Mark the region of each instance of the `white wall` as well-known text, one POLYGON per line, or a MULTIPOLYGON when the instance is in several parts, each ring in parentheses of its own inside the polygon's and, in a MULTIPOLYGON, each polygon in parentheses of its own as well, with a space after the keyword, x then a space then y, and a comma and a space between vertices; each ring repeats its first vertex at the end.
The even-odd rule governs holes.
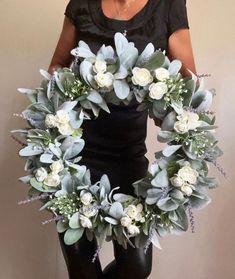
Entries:
MULTIPOLYGON (((25 199, 28 187, 16 181, 18 177, 24 175, 23 169, 24 161, 16 156, 18 147, 9 134, 10 129, 23 127, 24 122, 12 116, 15 113, 20 112, 25 108, 27 101, 16 91, 16 87, 27 87, 32 88, 39 85, 41 79, 39 68, 47 69, 55 47, 62 26, 63 12, 67 1, 32 1, 0 0, 0 58, 1 96, 0 125, 1 129, 0 148, 1 152, 0 167, 1 175, 0 216, 1 220, 0 255, 0 278, 9 279, 39 279, 43 278, 54 279, 67 278, 66 268, 60 249, 55 229, 53 224, 41 225, 41 221, 50 217, 49 213, 38 211, 40 203, 35 203, 23 206, 16 205, 18 201, 25 199)), ((234 278, 235 268, 234 262, 235 258, 234 231, 235 227, 234 206, 233 202, 235 193, 233 183, 235 179, 233 159, 235 155, 233 141, 235 135, 234 124, 235 113, 234 106, 235 99, 234 94, 235 40, 235 18, 233 12, 235 5, 232 0, 221 1, 217 0, 198 1, 187 1, 192 40, 198 74, 209 73, 213 76, 205 81, 208 88, 213 87, 218 91, 213 108, 216 112, 219 128, 217 134, 224 156, 219 161, 229 175, 227 181, 211 164, 211 175, 215 175, 220 182, 220 187, 211 191, 212 203, 202 211, 194 212, 196 223, 196 233, 192 234, 190 230, 181 237, 169 236, 161 240, 163 250, 154 249, 154 263, 151 278, 166 279, 211 279, 230 279, 234 278)), ((158 142, 152 143, 156 138, 157 130, 149 120, 147 141, 149 160, 153 161, 153 153, 162 147, 158 142)), ((101 254, 103 265, 112 259, 112 246, 107 244, 101 254)))

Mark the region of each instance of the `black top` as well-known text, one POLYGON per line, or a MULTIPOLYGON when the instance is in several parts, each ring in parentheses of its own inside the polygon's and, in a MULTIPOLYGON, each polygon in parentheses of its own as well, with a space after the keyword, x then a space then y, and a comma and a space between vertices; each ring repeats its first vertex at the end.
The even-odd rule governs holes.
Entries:
MULTIPOLYGON (((175 31, 181 28, 189 28, 186 5, 186 0, 149 0, 145 6, 133 17, 129 20, 125 20, 111 19, 104 14, 101 5, 101 0, 70 0, 64 13, 76 27, 78 34, 78 40, 82 40, 86 42, 94 53, 104 44, 114 46, 113 38, 115 33, 127 31, 126 37, 130 41, 134 42, 140 53, 150 41, 157 49, 165 50, 167 55, 168 37, 175 31)), ((147 151, 145 143, 147 128, 147 112, 136 112, 137 104, 123 105, 113 105, 109 104, 111 114, 101 110, 99 116, 96 120, 88 120, 83 122, 83 137, 85 141, 85 148, 83 149, 82 156, 100 156, 103 158, 119 159, 128 158, 137 158, 145 155, 147 151)))

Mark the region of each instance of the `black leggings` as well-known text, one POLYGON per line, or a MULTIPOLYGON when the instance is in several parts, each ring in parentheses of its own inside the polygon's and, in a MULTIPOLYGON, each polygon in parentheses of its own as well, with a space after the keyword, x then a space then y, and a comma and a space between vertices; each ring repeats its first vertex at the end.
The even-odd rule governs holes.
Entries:
POLYGON ((87 240, 85 233, 82 238, 76 243, 72 245, 66 245, 63 239, 64 233, 59 233, 59 238, 62 251, 64 256, 68 271, 69 279, 98 279, 102 278, 113 279, 127 279, 131 278, 140 279, 145 279, 150 275, 152 266, 152 243, 149 247, 146 254, 144 253, 144 249, 140 249, 134 248, 129 245, 127 249, 125 249, 115 241, 113 241, 114 253, 115 258, 112 262, 107 265, 103 271, 102 270, 99 258, 98 256, 94 263, 92 260, 97 248, 97 243, 95 239, 92 241, 87 240))

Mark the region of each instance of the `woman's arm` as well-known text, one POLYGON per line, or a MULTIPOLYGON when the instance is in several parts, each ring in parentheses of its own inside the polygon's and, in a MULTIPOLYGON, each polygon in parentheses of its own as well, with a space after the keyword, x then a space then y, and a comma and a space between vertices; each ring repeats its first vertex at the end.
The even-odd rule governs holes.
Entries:
POLYGON ((185 28, 184 29, 180 29, 176 31, 171 34, 168 40, 168 56, 170 60, 177 59, 179 59, 182 63, 182 67, 180 71, 180 72, 184 77, 189 76, 191 76, 190 72, 186 68, 190 69, 196 76, 196 68, 194 59, 190 33, 189 29, 185 28))
POLYGON ((71 49, 75 48, 76 47, 77 39, 77 35, 76 28, 72 23, 67 16, 65 16, 61 33, 54 53, 48 69, 48 72, 52 74, 53 73, 53 69, 60 67, 68 67, 72 61, 73 57, 70 53, 71 49))

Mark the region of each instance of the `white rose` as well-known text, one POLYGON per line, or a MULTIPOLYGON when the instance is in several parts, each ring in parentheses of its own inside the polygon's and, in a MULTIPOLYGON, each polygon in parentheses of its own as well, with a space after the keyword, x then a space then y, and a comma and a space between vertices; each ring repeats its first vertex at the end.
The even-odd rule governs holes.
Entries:
POLYGON ((64 168, 63 161, 61 160, 56 160, 58 161, 54 161, 50 166, 50 170, 51 169, 53 173, 57 173, 61 172, 64 168))
POLYGON ((182 122, 187 123, 188 129, 191 130, 192 130, 198 127, 199 125, 200 127, 200 123, 198 114, 193 112, 187 111, 184 110, 181 114, 177 116, 177 119, 182 122))
POLYGON ((81 197, 81 202, 85 205, 89 205, 92 201, 93 197, 92 199, 92 194, 89 192, 84 193, 81 197))
POLYGON ((126 207, 124 211, 131 219, 135 219, 138 213, 138 211, 135 205, 128 205, 127 209, 126 207))
POLYGON ((127 228, 128 231, 131 236, 134 236, 140 233, 140 232, 139 228, 135 225, 129 225, 127 228))
POLYGON ((57 174, 53 173, 49 173, 47 177, 44 181, 44 184, 51 187, 55 187, 59 185, 60 183, 60 176, 57 174))
POLYGON ((124 227, 128 227, 131 223, 132 222, 130 218, 131 217, 125 216, 121 218, 120 221, 122 226, 124 227))
POLYGON ((79 217, 81 225, 81 226, 85 228, 89 228, 88 229, 92 228, 92 223, 89 218, 85 217, 87 216, 80 215, 80 219, 79 217))
POLYGON ((184 181, 181 177, 177 176, 173 176, 170 180, 173 186, 177 187, 181 187, 184 183, 184 181))
POLYGON ((186 183, 186 185, 185 183, 182 187, 181 185, 181 191, 183 192, 188 196, 190 196, 192 193, 194 188, 195 190, 195 188, 191 186, 193 185, 190 185, 186 183))
POLYGON ((56 126, 56 117, 52 114, 47 114, 45 119, 45 123, 46 127, 51 128, 57 127, 56 126))
POLYGON ((174 125, 174 129, 177 133, 182 134, 186 133, 187 131, 188 133, 189 128, 187 124, 187 123, 179 121, 176 121, 174 125))
POLYGON ((61 135, 65 135, 69 136, 67 135, 72 135, 74 131, 74 130, 69 123, 64 123, 66 124, 58 124, 57 126, 58 130, 61 135))
POLYGON ((63 110, 58 110, 56 113, 56 120, 57 124, 66 124, 68 123, 70 119, 69 120, 69 115, 67 111, 63 110))
POLYGON ((102 72, 102 73, 106 71, 107 70, 107 66, 106 61, 100 59, 96 59, 95 64, 94 63, 93 68, 94 72, 99 73, 97 72, 102 72))
POLYGON ((42 167, 41 167, 38 169, 37 170, 35 174, 35 178, 36 176, 37 181, 41 182, 45 180, 48 174, 47 173, 46 169, 42 167))
POLYGON ((159 81, 162 81, 169 78, 170 74, 168 70, 162 67, 154 70, 155 76, 159 81))
POLYGON ((197 180, 198 175, 199 175, 197 171, 190 167, 190 166, 187 165, 183 167, 178 171, 178 176, 184 180, 185 181, 186 181, 191 184, 195 184, 197 180))
POLYGON ((158 83, 154 83, 150 84, 149 89, 149 96, 153 99, 160 100, 164 95, 165 94, 167 93, 168 89, 167 85, 163 82, 156 82, 158 83))
POLYGON ((96 206, 97 205, 90 204, 88 205, 83 205, 82 209, 82 213, 87 217, 91 217, 95 216, 98 212, 98 210, 96 206))
POLYGON ((94 77, 99 87, 104 87, 108 88, 112 86, 114 79, 114 77, 112 73, 108 72, 106 73, 98 72, 94 77))
POLYGON ((135 67, 132 69, 133 77, 132 75, 132 80, 133 84, 143 86, 145 86, 149 84, 153 81, 153 78, 149 70, 144 68, 135 67))

